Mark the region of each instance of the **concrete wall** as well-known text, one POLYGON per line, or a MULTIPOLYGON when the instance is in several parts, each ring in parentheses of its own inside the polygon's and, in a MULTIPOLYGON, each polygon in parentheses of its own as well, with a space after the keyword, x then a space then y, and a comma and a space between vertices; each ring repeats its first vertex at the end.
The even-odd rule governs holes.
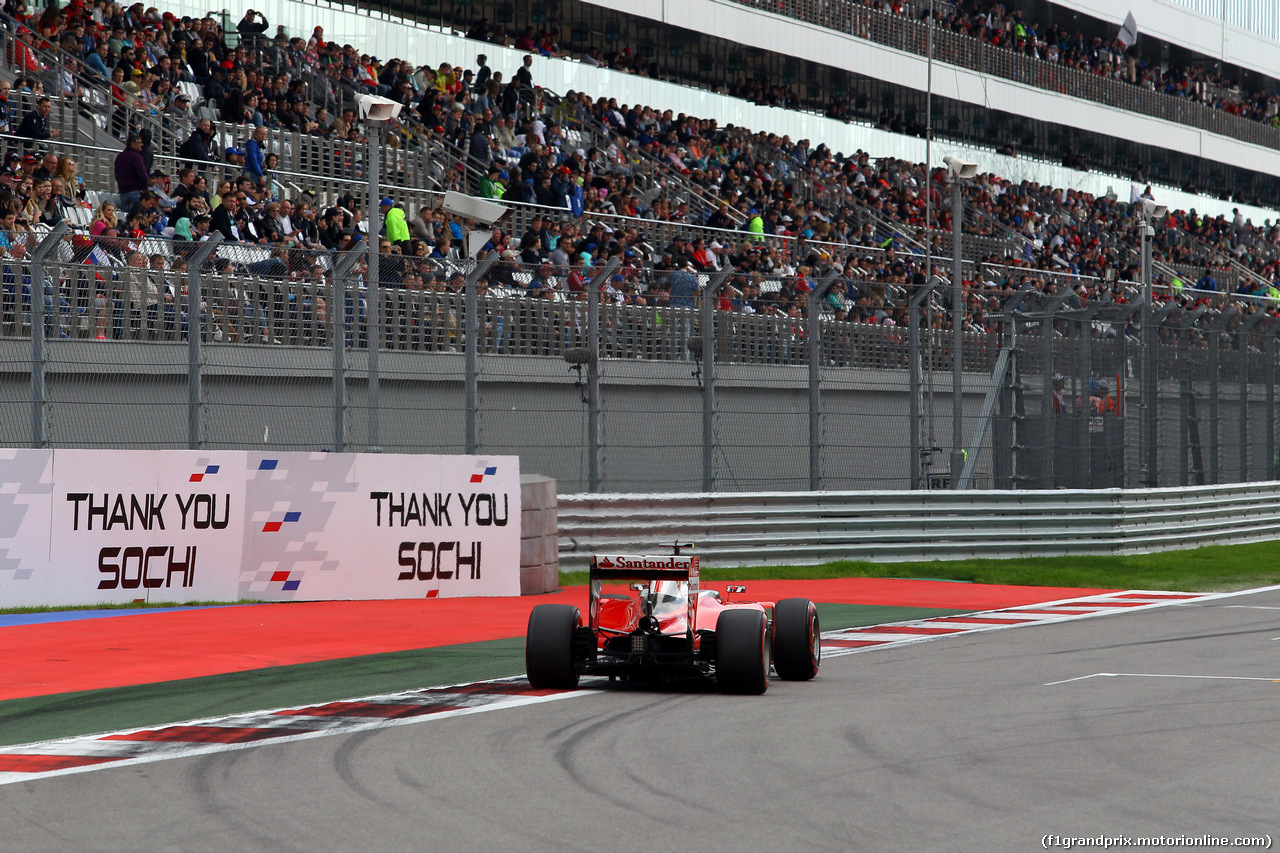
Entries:
MULTIPOLYGON (((124 344, 90 341, 52 341, 47 376, 50 444, 57 447, 186 448, 188 431, 186 352, 184 344, 124 344)), ((319 450, 334 448, 329 350, 238 345, 206 347, 203 420, 206 446, 213 448, 319 450)), ((601 436, 603 485, 610 491, 679 492, 700 490, 702 483, 702 389, 692 363, 603 359, 601 436)), ((519 454, 523 471, 555 477, 563 493, 588 490, 587 407, 567 365, 558 357, 483 356, 480 360, 479 440, 481 452, 519 454)), ((807 368, 781 365, 718 365, 715 468, 718 489, 787 490, 808 488, 808 417, 807 368)), ((903 488, 909 471, 907 370, 825 369, 823 375, 824 486, 835 488, 903 488)), ((457 353, 381 353, 380 446, 387 452, 462 453, 465 448, 463 356, 457 353)), ((0 446, 29 446, 31 433, 30 379, 27 341, 0 340, 0 446)), ((347 449, 367 450, 369 429, 363 352, 348 353, 347 449)), ((936 375, 935 427, 942 444, 950 445, 950 376, 936 375)), ((986 376, 966 376, 966 416, 980 412, 986 376)))

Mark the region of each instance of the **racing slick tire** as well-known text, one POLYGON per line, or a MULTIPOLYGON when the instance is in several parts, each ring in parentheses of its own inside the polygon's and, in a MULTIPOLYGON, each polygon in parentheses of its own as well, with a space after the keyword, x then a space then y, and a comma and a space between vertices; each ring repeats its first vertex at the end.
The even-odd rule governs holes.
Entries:
POLYGON ((573 654, 575 631, 582 622, 578 607, 565 604, 543 604, 535 607, 530 614, 527 630, 525 651, 527 675, 530 685, 536 689, 571 689, 578 686, 579 676, 573 654))
POLYGON ((725 693, 746 694, 762 694, 767 691, 771 641, 764 611, 751 609, 736 609, 723 612, 719 615, 716 630, 716 676, 718 685, 725 693))
POLYGON ((774 611, 773 663, 777 674, 781 679, 798 681, 809 680, 816 676, 820 665, 821 651, 820 629, 816 607, 809 599, 793 598, 777 602, 774 611))

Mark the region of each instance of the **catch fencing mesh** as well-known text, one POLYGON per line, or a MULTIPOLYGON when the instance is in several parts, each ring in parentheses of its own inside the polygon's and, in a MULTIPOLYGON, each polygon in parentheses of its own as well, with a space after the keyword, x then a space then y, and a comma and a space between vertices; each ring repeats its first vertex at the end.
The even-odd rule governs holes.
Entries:
POLYGON ((98 237, 62 232, 14 240, 0 265, 0 437, 8 445, 150 448, 213 447, 518 455, 524 470, 556 477, 564 491, 741 491, 933 488, 1090 488, 1256 480, 1276 477, 1275 358, 1278 324, 1259 303, 1227 295, 1163 293, 1149 306, 1134 283, 1116 283, 1098 300, 1084 297, 1069 278, 1040 271, 983 275, 966 290, 960 348, 950 325, 957 296, 948 281, 868 280, 857 273, 801 268, 793 275, 523 263, 511 258, 482 262, 393 253, 380 255, 375 287, 364 247, 338 253, 242 243, 194 243, 106 231, 98 237), (960 366, 958 441, 954 384, 960 366))

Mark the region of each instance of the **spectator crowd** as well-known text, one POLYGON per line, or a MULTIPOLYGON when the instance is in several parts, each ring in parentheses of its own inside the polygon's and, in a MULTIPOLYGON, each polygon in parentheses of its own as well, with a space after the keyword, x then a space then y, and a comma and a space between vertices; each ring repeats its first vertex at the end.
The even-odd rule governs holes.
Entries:
MULTIPOLYGON (((486 282, 507 292, 556 301, 582 300, 595 271, 613 258, 620 265, 599 287, 614 304, 690 306, 699 276, 733 266, 721 308, 747 314, 802 317, 808 293, 830 269, 837 273, 825 305, 836 318, 885 326, 905 323, 905 297, 931 275, 949 269, 950 183, 944 171, 765 133, 671 111, 568 92, 561 98, 537 91, 528 58, 508 81, 478 53, 474 68, 386 60, 327 40, 320 26, 304 37, 273 26, 258 12, 246 11, 231 39, 214 18, 181 17, 137 4, 74 0, 25 19, 23 42, 42 52, 56 44, 78 64, 75 71, 108 86, 122 148, 116 156, 114 196, 94 207, 78 256, 86 262, 135 263, 132 251, 94 254, 91 238, 127 246, 156 235, 193 245, 215 231, 228 243, 258 247, 247 272, 297 281, 318 282, 328 268, 316 259, 358 246, 371 233, 386 256, 379 264, 380 284, 409 291, 457 288, 457 262, 469 256, 496 258, 486 282), (378 221, 368 224, 354 195, 285 191, 268 131, 281 128, 321 140, 367 142, 353 103, 355 94, 376 94, 399 101, 405 110, 387 140, 391 150, 443 146, 453 157, 448 186, 535 211, 515 235, 497 227, 471 256, 467 238, 478 226, 435 205, 412 206, 391 196, 381 201, 378 221), (188 128, 175 165, 167 169, 156 157, 150 129, 188 128), (237 144, 220 148, 213 118, 195 115, 186 84, 195 84, 201 105, 238 132, 237 144)), ((1131 298, 1123 283, 1137 280, 1142 221, 1131 201, 987 175, 964 185, 967 233, 992 245, 967 284, 965 327, 993 331, 1003 297, 1027 283, 1048 295, 1070 288, 1073 304, 1131 298)), ((1245 295, 1245 310, 1276 311, 1280 225, 1172 211, 1153 240, 1164 295, 1185 304, 1245 295)), ((45 98, 20 117, 0 108, 16 138, 0 174, 0 221, 10 253, 29 242, 15 236, 71 218, 91 196, 71 155, 59 154, 45 98)), ((1043 49, 1058 61, 1156 81, 1133 57, 1050 28, 1042 36, 1015 11, 960 5, 941 10, 938 24, 1020 50, 1043 49)), ((513 46, 558 57, 558 33, 526 27, 513 46)), ((467 37, 506 44, 506 32, 481 20, 467 37)), ((582 60, 642 71, 632 58, 596 54, 582 60)), ((1195 86, 1178 82, 1184 97, 1195 96, 1195 86)), ((23 6, 11 0, 7 11, 21 18, 23 6)))

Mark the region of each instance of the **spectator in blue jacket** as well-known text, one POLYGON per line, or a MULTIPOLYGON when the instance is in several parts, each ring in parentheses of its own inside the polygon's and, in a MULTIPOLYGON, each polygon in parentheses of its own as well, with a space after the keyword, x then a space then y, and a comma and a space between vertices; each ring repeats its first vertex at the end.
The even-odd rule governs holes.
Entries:
POLYGON ((253 132, 245 147, 245 169, 251 177, 255 185, 261 183, 265 170, 265 143, 267 132, 265 127, 256 127, 253 132))
POLYGON ((109 46, 107 41, 103 40, 86 57, 84 65, 87 75, 104 84, 110 80, 110 70, 106 63, 109 58, 109 46))

